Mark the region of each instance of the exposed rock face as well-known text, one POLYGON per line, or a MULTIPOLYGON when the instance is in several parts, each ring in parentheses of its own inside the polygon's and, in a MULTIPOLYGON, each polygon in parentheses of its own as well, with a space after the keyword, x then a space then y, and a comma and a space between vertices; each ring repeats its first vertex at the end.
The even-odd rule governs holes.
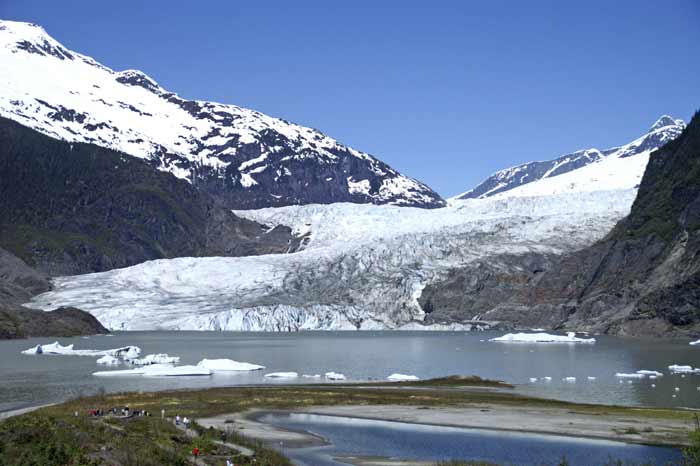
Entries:
POLYGON ((39 311, 20 306, 0 303, 0 339, 7 339, 37 337, 65 337, 96 334, 108 332, 95 317, 84 311, 70 307, 62 307, 50 312, 39 311))
POLYGON ((240 218, 217 204, 211 197, 184 181, 153 169, 144 161, 96 145, 64 142, 48 137, 8 119, 0 118, 0 246, 6 248, 35 268, 51 276, 99 271, 136 264, 147 260, 167 257, 220 255, 231 256, 287 252, 297 247, 297 240, 292 236, 289 228, 279 227, 271 230, 257 223, 240 218))
POLYGON ((0 20, 0 82, 4 83, 0 97, 0 115, 14 120, 50 136, 68 141, 90 143, 122 152, 146 161, 156 169, 167 172, 202 189, 228 208, 254 208, 295 204, 345 202, 401 205, 433 208, 445 205, 443 199, 426 185, 401 174, 385 163, 369 154, 344 145, 319 131, 237 106, 183 98, 163 88, 143 72, 132 70, 116 72, 81 54, 68 50, 37 25, 0 20))
POLYGON ((32 296, 49 290, 50 288, 47 277, 31 268, 23 261, 0 247, 0 303, 22 303, 28 301, 32 296))
POLYGON ((484 319, 504 321, 514 326, 546 326, 552 328, 573 328, 619 334, 641 335, 698 334, 700 325, 700 118, 697 114, 682 134, 652 155, 629 216, 622 220, 605 239, 590 247, 561 257, 519 258, 512 260, 501 257, 506 266, 472 267, 455 270, 448 279, 434 282, 424 290, 423 303, 432 307, 432 315, 448 315, 469 310, 470 315, 481 314, 484 319), (535 268, 525 266, 525 262, 538 264, 535 268))
POLYGON ((72 307, 60 308, 50 312, 39 311, 18 305, 29 300, 33 295, 49 290, 49 283, 45 275, 35 271, 24 262, 7 251, 0 249, 0 339, 48 336, 69 336, 102 333, 108 332, 94 317, 86 312, 72 307))

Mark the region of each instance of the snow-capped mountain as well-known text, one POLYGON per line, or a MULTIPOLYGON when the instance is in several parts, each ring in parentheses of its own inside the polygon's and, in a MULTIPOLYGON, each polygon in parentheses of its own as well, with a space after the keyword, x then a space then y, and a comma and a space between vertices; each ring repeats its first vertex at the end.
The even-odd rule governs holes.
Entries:
POLYGON ((655 122, 646 134, 625 145, 603 150, 592 148, 564 155, 552 160, 531 162, 499 171, 495 173, 471 190, 452 198, 456 200, 502 196, 527 196, 546 195, 559 193, 633 188, 639 184, 648 161, 650 153, 677 137, 685 127, 684 121, 664 115, 655 122))
POLYGON ((213 195, 230 207, 247 208, 313 203, 350 202, 439 208, 444 202, 439 195, 420 182, 402 175, 386 164, 368 154, 346 146, 318 131, 233 105, 185 99, 163 88, 141 71, 131 70, 116 72, 82 54, 69 50, 51 37, 38 25, 0 20, 0 114, 50 136, 72 142, 87 142, 113 149, 150 161, 154 167, 188 181, 213 195))

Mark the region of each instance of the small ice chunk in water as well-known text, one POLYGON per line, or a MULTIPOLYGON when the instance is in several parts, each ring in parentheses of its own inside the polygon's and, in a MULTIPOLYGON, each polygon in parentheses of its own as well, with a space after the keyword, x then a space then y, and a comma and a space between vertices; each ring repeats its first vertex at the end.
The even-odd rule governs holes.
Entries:
POLYGON ((651 384, 652 389, 653 388, 656 388, 656 384, 651 384))
POLYGON ((331 371, 324 374, 327 379, 332 380, 346 380, 346 378, 344 374, 331 371))
POLYGON ((691 366, 687 365, 670 365, 668 367, 671 372, 675 374, 700 373, 700 369, 695 369, 691 366))
POLYGON ((644 374, 632 373, 617 373, 616 372, 615 377, 622 378, 627 378, 642 379, 646 376, 644 374))
POLYGON ((397 373, 393 373, 387 377, 387 380, 391 381, 395 381, 399 382, 404 381, 416 381, 420 380, 418 376, 413 375, 409 375, 397 373))
POLYGON ((495 338, 490 339, 491 342, 503 342, 526 343, 586 343, 591 344, 597 341, 593 338, 579 338, 575 336, 575 332, 568 332, 566 336, 548 334, 546 333, 534 333, 530 334, 526 333, 511 333, 495 338))
POLYGON ((566 377, 562 380, 568 383, 575 383, 576 381, 576 377, 566 377))
POLYGON ((203 367, 215 372, 254 371, 265 369, 265 366, 253 364, 246 362, 241 362, 229 359, 203 359, 196 365, 199 367, 203 367))
POLYGON ((537 382, 538 379, 534 377, 530 377, 532 378, 529 378, 529 380, 532 384, 533 383, 537 382))
POLYGON ((321 375, 319 374, 315 374, 311 375, 307 374, 303 374, 302 377, 305 378, 311 378, 316 379, 321 378, 321 375))
POLYGON ((679 390, 679 387, 675 387, 674 390, 677 392, 679 392, 680 388, 679 390))
POLYGON ((127 362, 133 365, 137 366, 141 366, 157 364, 174 364, 179 363, 180 357, 174 356, 170 356, 167 354, 160 353, 162 354, 150 354, 138 359, 127 359, 127 362))
POLYGON ((269 378, 297 378, 299 373, 295 372, 275 372, 273 373, 265 374, 264 377, 269 378))
POLYGON ((547 382, 551 382, 552 381, 552 377, 548 376, 546 376, 542 378, 547 382))
POLYGON ((98 364, 105 365, 118 365, 121 361, 117 358, 113 356, 107 355, 106 355, 96 360, 97 365, 98 364))
POLYGON ((591 381, 595 381, 597 378, 594 376, 589 376, 588 375, 587 380, 591 381))
POLYGON ((700 338, 699 340, 691 342, 689 344, 694 346, 696 345, 700 345, 700 338))

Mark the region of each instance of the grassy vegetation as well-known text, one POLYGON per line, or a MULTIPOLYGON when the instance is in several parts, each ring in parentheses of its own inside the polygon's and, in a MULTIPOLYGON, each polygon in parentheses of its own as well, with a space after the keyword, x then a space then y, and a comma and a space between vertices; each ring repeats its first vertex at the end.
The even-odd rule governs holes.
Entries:
MULTIPOLYGON (((472 378, 452 378, 437 380, 434 385, 438 389, 430 390, 426 384, 414 387, 398 383, 395 389, 387 386, 371 387, 357 385, 212 388, 205 390, 113 394, 78 399, 13 418, 0 423, 0 466, 93 465, 147 466, 192 464, 190 451, 196 446, 204 453, 199 464, 223 464, 229 456, 237 465, 288 466, 290 462, 278 453, 238 433, 228 432, 227 441, 253 449, 255 461, 216 443, 222 432, 194 425, 199 435, 194 438, 175 428, 171 421, 159 419, 162 408, 169 417, 177 415, 195 418, 239 412, 253 408, 266 409, 293 409, 326 405, 377 405, 388 404, 426 407, 449 406, 464 406, 489 403, 508 406, 554 407, 589 415, 603 414, 658 419, 692 419, 692 414, 686 411, 666 409, 612 407, 569 403, 521 396, 501 390, 446 390, 445 386, 460 386, 472 378), (153 417, 117 418, 95 418, 87 416, 87 410, 98 408, 107 409, 124 406, 152 412, 153 417)), ((448 462, 440 466, 486 465, 482 463, 448 462)), ((480 381, 489 386, 494 382, 480 381)))
POLYGON ((513 388, 514 385, 501 381, 480 378, 482 377, 474 376, 452 375, 451 376, 415 381, 389 382, 382 382, 375 385, 414 386, 418 387, 422 386, 437 387, 478 387, 501 388, 513 388))

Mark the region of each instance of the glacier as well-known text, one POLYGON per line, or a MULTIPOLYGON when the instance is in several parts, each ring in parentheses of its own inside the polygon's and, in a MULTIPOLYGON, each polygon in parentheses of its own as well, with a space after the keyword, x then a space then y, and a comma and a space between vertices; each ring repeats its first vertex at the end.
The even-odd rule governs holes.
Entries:
POLYGON ((485 260, 498 261, 503 254, 517 255, 530 253, 559 254, 585 247, 605 235, 629 210, 637 190, 623 190, 570 193, 546 196, 475 199, 453 202, 450 206, 432 210, 384 205, 338 204, 293 206, 242 211, 237 214, 270 226, 286 225, 307 238, 302 250, 294 253, 244 257, 177 258, 150 261, 126 268, 99 273, 55 278, 52 291, 37 296, 27 305, 46 310, 69 305, 79 307, 95 315, 103 325, 114 330, 226 330, 259 331, 418 329, 468 329, 489 327, 476 322, 425 327, 425 313, 417 301, 425 284, 440 278, 450 269, 485 260))

